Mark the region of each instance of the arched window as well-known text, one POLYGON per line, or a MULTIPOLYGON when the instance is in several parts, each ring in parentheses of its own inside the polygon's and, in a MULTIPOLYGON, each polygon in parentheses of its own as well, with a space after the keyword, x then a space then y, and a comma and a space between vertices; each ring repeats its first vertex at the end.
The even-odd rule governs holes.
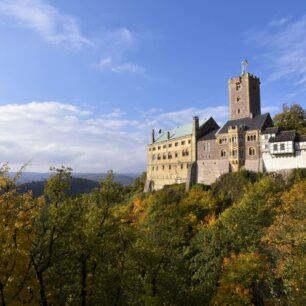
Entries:
POLYGON ((157 160, 161 160, 161 154, 158 154, 157 156, 157 160))
POLYGON ((226 150, 222 149, 220 154, 221 156, 222 157, 226 157, 227 155, 226 150))
POLYGON ((251 147, 249 149, 249 154, 250 156, 254 156, 255 154, 255 148, 251 147))

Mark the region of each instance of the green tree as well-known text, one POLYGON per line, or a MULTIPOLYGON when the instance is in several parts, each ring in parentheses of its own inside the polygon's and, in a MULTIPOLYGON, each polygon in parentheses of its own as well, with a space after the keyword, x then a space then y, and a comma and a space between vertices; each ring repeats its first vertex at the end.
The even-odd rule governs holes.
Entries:
POLYGON ((32 194, 28 193, 21 195, 16 191, 15 181, 9 178, 7 165, 1 169, 0 184, 0 255, 0 305, 35 305, 35 294, 37 290, 36 280, 31 273, 31 262, 28 256, 31 247, 31 243, 34 235, 33 226, 34 222, 37 217, 44 202, 42 198, 37 199, 33 199, 32 194))
POLYGON ((275 265, 275 279, 281 280, 282 286, 275 301, 281 301, 285 304, 290 305, 304 305, 306 302, 306 285, 305 281, 306 269, 306 260, 305 256, 306 244, 306 225, 305 221, 306 213, 306 181, 305 179, 293 185, 291 189, 283 194, 281 198, 283 204, 277 209, 277 215, 274 222, 266 231, 262 240, 267 246, 271 260, 275 265))
POLYGON ((237 254, 241 252, 249 252, 250 248, 257 249, 260 244, 260 240, 266 227, 272 223, 275 215, 275 209, 280 203, 278 195, 283 186, 279 181, 269 177, 266 177, 253 185, 240 201, 224 211, 220 216, 218 220, 207 227, 202 229, 195 237, 192 244, 195 248, 195 254, 192 263, 194 287, 194 293, 202 303, 208 303, 217 288, 218 282, 222 272, 222 265, 224 258, 228 257, 232 254, 237 254))
POLYGON ((286 105, 288 104, 283 104, 283 107, 282 112, 278 114, 273 118, 275 125, 285 130, 295 130, 301 134, 305 135, 306 133, 306 111, 301 105, 297 104, 293 104, 290 106, 286 105))

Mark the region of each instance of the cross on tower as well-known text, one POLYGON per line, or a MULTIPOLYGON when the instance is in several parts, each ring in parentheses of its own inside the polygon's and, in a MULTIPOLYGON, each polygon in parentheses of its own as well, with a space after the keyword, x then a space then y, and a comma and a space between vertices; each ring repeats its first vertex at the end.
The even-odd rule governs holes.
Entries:
POLYGON ((247 60, 246 59, 241 62, 242 68, 242 75, 246 74, 247 73, 247 69, 248 65, 249 64, 247 60))

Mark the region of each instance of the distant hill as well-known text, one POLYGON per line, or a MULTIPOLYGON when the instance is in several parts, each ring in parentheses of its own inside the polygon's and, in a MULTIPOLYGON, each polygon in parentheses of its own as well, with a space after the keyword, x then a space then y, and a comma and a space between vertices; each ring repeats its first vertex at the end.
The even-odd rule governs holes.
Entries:
MULTIPOLYGON (((51 172, 45 173, 27 172, 23 172, 21 177, 18 181, 18 184, 22 184, 31 182, 44 181, 48 179, 52 174, 51 172)), ((76 178, 81 178, 97 182, 99 182, 99 183, 104 180, 107 175, 107 173, 72 173, 73 177, 76 178)), ((140 176, 140 174, 124 174, 114 173, 114 180, 119 183, 126 186, 132 183, 136 177, 140 176)), ((13 177, 16 173, 12 172, 9 175, 13 177)))
MULTIPOLYGON (((100 185, 98 182, 82 178, 73 178, 71 182, 71 188, 66 192, 70 195, 76 195, 91 192, 94 188, 98 188, 100 185)), ((28 182, 21 184, 18 186, 18 190, 20 193, 24 193, 31 190, 32 191, 34 196, 37 197, 42 195, 47 181, 46 180, 42 180, 40 181, 36 181, 28 182)))

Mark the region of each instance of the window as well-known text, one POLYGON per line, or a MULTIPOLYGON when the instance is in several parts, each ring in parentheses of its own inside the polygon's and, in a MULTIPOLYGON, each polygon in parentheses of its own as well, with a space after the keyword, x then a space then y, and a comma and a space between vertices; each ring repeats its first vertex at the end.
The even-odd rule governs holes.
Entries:
POLYGON ((220 154, 221 156, 222 157, 226 157, 227 155, 226 150, 222 149, 220 154))
POLYGON ((204 143, 204 151, 209 152, 210 150, 210 143, 204 143))
POLYGON ((178 146, 178 142, 175 142, 175 146, 178 146))
POLYGON ((249 149, 249 154, 250 156, 254 156, 255 154, 255 148, 251 147, 249 149))
POLYGON ((188 156, 189 154, 189 152, 186 148, 185 152, 185 156, 188 156))
POLYGON ((269 145, 267 143, 265 146, 265 149, 269 149, 269 145))
POLYGON ((241 100, 241 97, 239 95, 237 98, 237 102, 238 104, 241 100))
POLYGON ((157 160, 161 160, 161 155, 159 153, 157 156, 157 160))
POLYGON ((151 148, 149 148, 149 151, 151 151, 151 148))
POLYGON ((156 166, 156 171, 158 171, 158 166, 156 166))
POLYGON ((236 91, 240 90, 241 86, 241 83, 237 82, 236 85, 236 91))
POLYGON ((268 135, 265 135, 265 139, 267 140, 268 139, 268 135))
POLYGON ((235 143, 237 142, 237 137, 235 136, 234 135, 231 139, 232 142, 235 143))
POLYGON ((154 165, 152 168, 152 171, 154 171, 154 165))
POLYGON ((280 144, 280 150, 283 151, 285 150, 285 144, 280 144))
POLYGON ((240 114, 240 109, 238 109, 237 113, 240 114))
POLYGON ((278 145, 276 144, 273 145, 273 150, 276 151, 278 151, 278 145))
POLYGON ((163 145, 163 148, 166 148, 166 145, 163 145))
POLYGON ((180 165, 181 169, 183 169, 183 164, 180 165))
POLYGON ((157 155, 153 154, 152 159, 153 161, 156 160, 156 156, 157 155))
POLYGON ((171 165, 169 165, 169 170, 171 170, 171 165))
POLYGON ((181 145, 185 145, 185 141, 181 141, 181 145))
POLYGON ((188 144, 192 143, 191 142, 191 140, 188 140, 188 144))
POLYGON ((172 153, 170 151, 168 154, 168 159, 172 159, 172 153))
POLYGON ((231 154, 233 157, 237 157, 237 150, 235 149, 233 150, 232 150, 231 154))
POLYGON ((162 149, 161 148, 161 146, 158 146, 158 150, 162 149))
POLYGON ((256 135, 248 135, 247 138, 248 141, 256 141, 256 135))
POLYGON ((155 149, 157 148, 153 147, 153 151, 157 150, 155 149))
POLYGON ((175 155, 176 159, 178 156, 178 152, 176 150, 175 155))
POLYGON ((227 142, 227 138, 225 137, 219 139, 219 144, 226 144, 227 142))
POLYGON ((164 152, 163 156, 163 160, 167 159, 166 158, 166 154, 164 152))
POLYGON ((164 164, 162 167, 162 170, 164 170, 164 164))
POLYGON ((172 144, 168 144, 168 147, 172 147, 172 144))

